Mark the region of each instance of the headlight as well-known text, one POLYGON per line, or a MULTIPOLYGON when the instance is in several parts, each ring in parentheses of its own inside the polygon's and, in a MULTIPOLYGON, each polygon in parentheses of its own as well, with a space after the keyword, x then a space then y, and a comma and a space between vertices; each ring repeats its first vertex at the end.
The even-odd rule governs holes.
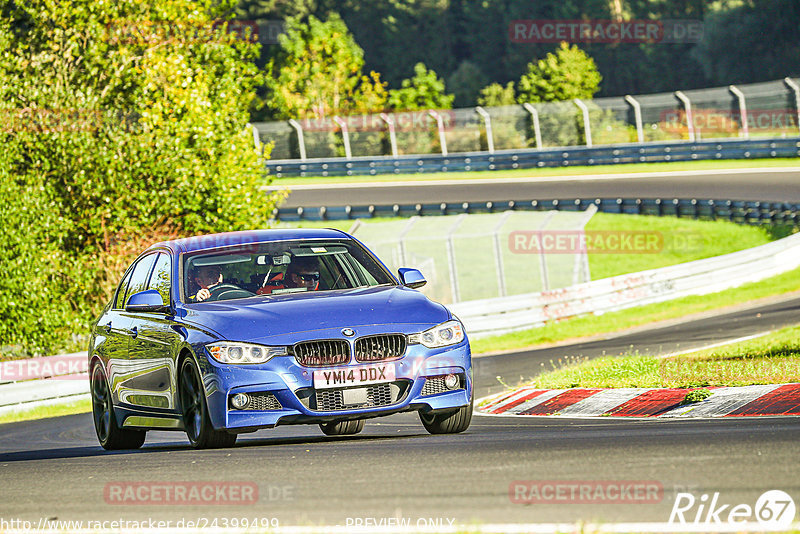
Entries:
POLYGON ((268 362, 272 357, 286 355, 287 351, 286 347, 274 347, 252 344, 222 341, 224 342, 217 342, 206 345, 207 350, 216 361, 227 364, 258 364, 268 362))
POLYGON ((418 334, 413 334, 409 336, 409 344, 419 343, 429 348, 437 348, 457 344, 464 340, 464 336, 463 327, 461 323, 455 320, 451 320, 418 334))

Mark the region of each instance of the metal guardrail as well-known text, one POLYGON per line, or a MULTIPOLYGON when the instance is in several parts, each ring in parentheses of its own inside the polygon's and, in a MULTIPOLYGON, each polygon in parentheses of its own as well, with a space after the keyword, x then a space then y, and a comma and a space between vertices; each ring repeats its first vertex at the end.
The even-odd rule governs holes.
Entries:
POLYGON ((617 276, 551 291, 452 304, 447 306, 462 320, 471 337, 476 338, 540 326, 546 322, 591 313, 596 314, 665 301, 691 295, 701 295, 720 291, 780 274, 800 266, 800 233, 774 242, 725 255, 647 271, 617 276))
POLYGON ((296 160, 272 160, 267 162, 266 167, 273 176, 280 177, 376 175, 381 174, 403 174, 429 172, 485 171, 532 168, 682 161, 726 159, 749 159, 795 157, 800 156, 800 137, 771 138, 771 139, 683 141, 643 143, 594 147, 568 147, 537 149, 523 149, 488 152, 455 153, 447 155, 431 155, 385 156, 296 160))
POLYGON ((800 228, 800 204, 775 202, 719 200, 712 199, 644 198, 600 198, 592 199, 569 199, 511 200, 503 202, 463 202, 383 205, 339 206, 280 208, 273 211, 273 216, 280 221, 369 219, 379 217, 402 217, 503 212, 509 210, 542 211, 556 210, 561 211, 583 211, 594 204, 600 212, 660 216, 673 216, 698 219, 725 220, 742 224, 765 225, 787 225, 800 228))

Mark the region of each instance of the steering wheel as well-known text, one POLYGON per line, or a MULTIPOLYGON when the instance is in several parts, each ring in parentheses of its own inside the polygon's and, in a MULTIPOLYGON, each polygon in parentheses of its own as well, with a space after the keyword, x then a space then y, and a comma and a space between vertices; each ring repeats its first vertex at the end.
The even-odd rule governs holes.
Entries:
POLYGON ((209 288, 210 296, 206 301, 212 301, 225 300, 237 298, 243 298, 256 295, 253 293, 243 289, 233 284, 221 283, 209 288))

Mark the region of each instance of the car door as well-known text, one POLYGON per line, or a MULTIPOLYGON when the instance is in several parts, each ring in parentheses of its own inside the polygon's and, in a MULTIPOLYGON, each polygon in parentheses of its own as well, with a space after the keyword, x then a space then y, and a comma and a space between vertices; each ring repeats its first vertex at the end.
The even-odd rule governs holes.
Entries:
MULTIPOLYGON (((163 312, 130 312, 132 334, 129 350, 129 361, 138 373, 126 382, 126 387, 129 391, 127 402, 135 406, 173 410, 175 394, 173 390, 174 378, 176 373, 172 356, 178 341, 178 334, 173 328, 173 319, 170 314, 163 312)), ((170 292, 172 259, 170 254, 165 251, 157 254, 147 288, 159 291, 166 306, 172 306, 170 292)))
POLYGON ((124 296, 118 296, 118 303, 114 304, 120 308, 116 310, 117 317, 112 320, 112 327, 118 342, 118 347, 108 362, 109 378, 109 384, 113 394, 121 403, 133 404, 131 397, 135 400, 136 388, 135 378, 143 372, 140 363, 130 359, 131 341, 138 336, 138 326, 135 322, 137 316, 124 309, 131 296, 136 293, 147 289, 150 276, 157 254, 152 253, 138 259, 130 270, 129 279, 124 296))

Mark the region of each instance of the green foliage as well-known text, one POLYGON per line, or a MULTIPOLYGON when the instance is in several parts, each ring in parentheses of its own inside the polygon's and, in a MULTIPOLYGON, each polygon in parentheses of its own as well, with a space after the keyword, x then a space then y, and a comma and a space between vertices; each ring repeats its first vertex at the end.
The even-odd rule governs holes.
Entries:
POLYGON ((691 56, 701 64, 709 84, 722 85, 783 78, 788 75, 800 74, 796 61, 800 53, 800 6, 795 0, 750 0, 745 2, 730 3, 727 9, 720 9, 706 15, 704 22, 704 37, 697 47, 691 50, 691 56))
POLYGON ((324 117, 381 111, 386 100, 385 84, 381 82, 379 74, 372 71, 368 77, 362 74, 364 62, 363 51, 356 42, 342 19, 333 12, 325 22, 311 15, 307 23, 295 18, 288 21, 285 34, 279 37, 280 50, 267 66, 266 87, 267 91, 266 104, 274 118, 284 119, 295 118, 324 117))
POLYGON ((454 97, 454 106, 459 108, 466 107, 471 107, 475 105, 481 88, 486 82, 486 77, 478 67, 470 61, 464 60, 459 66, 447 79, 447 87, 452 88, 454 97))
POLYGON ((518 94, 517 98, 519 103, 532 103, 571 100, 576 98, 583 99, 591 99, 598 90, 602 77, 598 71, 593 59, 575 45, 570 47, 567 43, 561 43, 556 54, 548 53, 545 59, 529 63, 527 71, 520 79, 518 86, 518 94))
POLYGON ((267 181, 263 175, 263 157, 255 150, 246 112, 261 78, 253 63, 258 47, 213 23, 230 5, 216 5, 209 1, 170 0, 148 8, 133 0, 99 4, 91 0, 62 3, 55 0, 38 0, 22 3, 4 0, 0 12, 0 109, 8 118, 0 134, 3 211, 0 233, 3 277, 0 300, 2 353, 43 353, 63 347, 72 333, 85 337, 87 324, 107 298, 128 260, 145 246, 163 237, 266 226, 275 201, 259 191, 267 181))
POLYGON ((451 109, 455 95, 445 93, 446 88, 443 80, 439 79, 434 71, 427 69, 423 63, 417 63, 414 68, 414 78, 402 80, 401 88, 389 91, 388 105, 393 109, 400 111, 409 111, 431 109, 451 109))
POLYGON ((491 84, 481 89, 478 99, 478 105, 486 107, 507 106, 516 104, 516 96, 513 82, 509 82, 505 87, 498 83, 491 84))

